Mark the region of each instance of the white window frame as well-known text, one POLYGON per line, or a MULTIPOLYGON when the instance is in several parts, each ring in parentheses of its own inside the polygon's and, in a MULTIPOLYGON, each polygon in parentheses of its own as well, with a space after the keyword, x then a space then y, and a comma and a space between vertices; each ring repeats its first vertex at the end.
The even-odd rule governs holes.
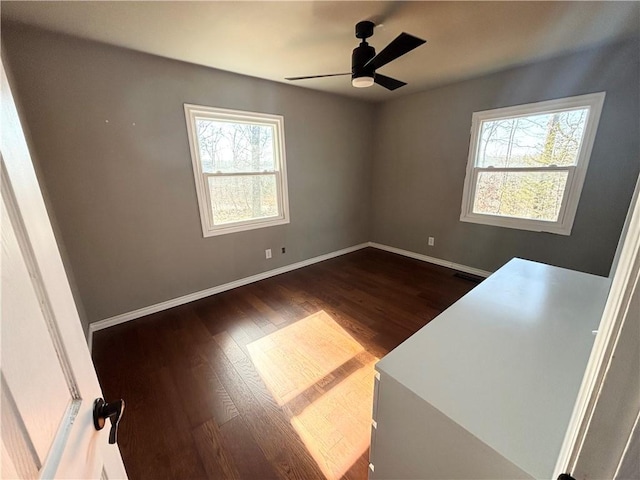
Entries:
POLYGON ((289 223, 289 211, 284 134, 284 116, 243 111, 188 104, 184 104, 185 114, 193 168, 195 184, 203 233, 203 237, 208 237, 285 224, 289 223), (203 118, 234 123, 245 123, 255 125, 271 126, 274 130, 273 145, 275 160, 275 169, 271 171, 260 172, 250 171, 239 173, 209 173, 203 172, 198 145, 196 122, 196 118, 203 118), (214 225, 210 194, 208 183, 208 177, 224 176, 251 175, 257 174, 265 175, 270 174, 276 177, 277 200, 279 216, 273 217, 246 220, 220 225, 214 225))
POLYGON ((460 221, 540 232, 546 232, 570 236, 584 182, 606 92, 589 94, 484 111, 473 112, 472 119, 470 147, 464 186, 460 221), (584 107, 589 109, 584 131, 582 144, 578 154, 576 165, 567 167, 501 168, 494 167, 480 168, 475 165, 480 142, 480 134, 483 122, 527 116, 538 113, 551 113, 584 107), (556 222, 474 213, 473 210, 478 174, 485 171, 497 172, 502 171, 568 171, 567 184, 558 217, 556 222))

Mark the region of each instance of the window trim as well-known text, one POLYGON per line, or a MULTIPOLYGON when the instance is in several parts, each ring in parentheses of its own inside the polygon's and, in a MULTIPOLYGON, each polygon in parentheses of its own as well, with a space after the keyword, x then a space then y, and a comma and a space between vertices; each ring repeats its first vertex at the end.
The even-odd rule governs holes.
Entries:
POLYGON ((190 104, 185 103, 184 108, 197 197, 203 237, 215 236, 290 223, 284 133, 284 117, 279 115, 251 112, 190 104), (229 174, 212 174, 203 172, 198 148, 196 117, 203 117, 230 122, 272 126, 274 130, 273 146, 276 166, 274 171, 237 173, 229 174), (210 191, 208 184, 208 177, 213 177, 237 175, 262 175, 272 174, 276 177, 278 209, 280 216, 247 220, 219 225, 214 225, 210 191))
POLYGON ((605 97, 605 92, 588 94, 483 111, 473 112, 472 119, 470 145, 463 194, 460 220, 466 222, 531 231, 570 235, 575 217, 590 158, 605 97), (499 171, 503 168, 482 168, 474 166, 480 142, 480 129, 483 121, 522 117, 537 113, 551 113, 573 109, 589 107, 582 144, 577 159, 576 165, 565 167, 508 168, 504 170, 539 170, 544 171, 559 170, 568 172, 567 185, 557 221, 553 222, 512 217, 473 213, 473 204, 477 182, 477 176, 480 171, 499 171))

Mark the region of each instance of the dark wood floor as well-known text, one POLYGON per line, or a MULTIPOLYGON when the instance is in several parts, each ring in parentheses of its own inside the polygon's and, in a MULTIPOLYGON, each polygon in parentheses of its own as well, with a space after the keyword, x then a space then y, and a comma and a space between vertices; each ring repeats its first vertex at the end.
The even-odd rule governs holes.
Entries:
POLYGON ((373 364, 476 285, 454 275, 455 271, 368 248, 95 333, 93 356, 106 399, 125 398, 127 408, 120 427, 119 444, 130 479, 269 478, 321 479, 328 478, 366 479, 373 364))

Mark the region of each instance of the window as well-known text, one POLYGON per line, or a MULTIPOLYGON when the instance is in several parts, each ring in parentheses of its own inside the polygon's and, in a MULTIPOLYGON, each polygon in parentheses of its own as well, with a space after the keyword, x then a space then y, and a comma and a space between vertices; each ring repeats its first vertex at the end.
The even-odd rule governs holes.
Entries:
POLYGON ((520 229, 570 235, 605 95, 603 92, 586 95, 473 113, 469 158, 464 188, 461 217, 462 221, 520 229))
POLYGON ((185 112, 203 233, 205 237, 289 223, 285 157, 283 116, 262 114, 185 104, 185 112))

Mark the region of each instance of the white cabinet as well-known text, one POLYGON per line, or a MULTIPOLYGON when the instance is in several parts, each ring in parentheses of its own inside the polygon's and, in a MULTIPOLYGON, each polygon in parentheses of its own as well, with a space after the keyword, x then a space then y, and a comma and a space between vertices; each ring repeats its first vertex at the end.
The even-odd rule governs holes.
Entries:
POLYGON ((566 432, 606 299, 610 282, 605 278, 514 258, 473 290, 381 360, 376 366, 380 379, 375 392, 371 450, 371 479, 478 479, 551 478, 566 432))

